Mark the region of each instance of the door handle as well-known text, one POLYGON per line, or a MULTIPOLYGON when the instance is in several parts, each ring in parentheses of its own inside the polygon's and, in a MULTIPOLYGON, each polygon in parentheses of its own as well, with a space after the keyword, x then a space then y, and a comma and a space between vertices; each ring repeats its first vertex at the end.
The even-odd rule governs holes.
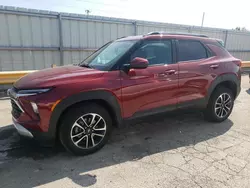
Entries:
POLYGON ((209 67, 215 69, 218 68, 219 65, 218 64, 214 64, 209 67))
POLYGON ((176 70, 167 70, 166 69, 165 74, 170 75, 176 73, 176 70))
POLYGON ((167 75, 171 75, 176 73, 176 70, 165 70, 167 71, 156 74, 159 76, 157 77, 166 77, 167 75))

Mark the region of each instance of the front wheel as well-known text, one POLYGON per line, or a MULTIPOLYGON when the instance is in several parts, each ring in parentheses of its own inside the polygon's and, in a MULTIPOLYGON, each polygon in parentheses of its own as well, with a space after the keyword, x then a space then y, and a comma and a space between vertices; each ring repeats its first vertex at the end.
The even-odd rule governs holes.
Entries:
POLYGON ((102 148, 108 140, 111 131, 112 123, 109 113, 101 106, 96 104, 83 104, 81 107, 77 106, 70 109, 64 117, 60 129, 60 138, 61 142, 66 149, 74 154, 79 155, 86 155, 94 152, 102 148))
POLYGON ((231 113, 234 105, 234 97, 232 91, 229 89, 224 87, 220 87, 215 90, 210 99, 204 114, 206 119, 210 121, 217 122, 221 122, 228 118, 228 117, 231 113))

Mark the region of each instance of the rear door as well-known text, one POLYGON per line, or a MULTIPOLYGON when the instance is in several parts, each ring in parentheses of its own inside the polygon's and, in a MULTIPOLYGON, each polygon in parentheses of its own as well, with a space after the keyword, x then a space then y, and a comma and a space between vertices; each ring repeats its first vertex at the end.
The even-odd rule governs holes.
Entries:
POLYGON ((211 57, 210 52, 200 41, 196 40, 176 40, 177 48, 177 59, 179 67, 179 80, 178 101, 178 106, 183 107, 191 105, 198 105, 203 102, 206 95, 206 93, 209 83, 211 80, 213 75, 212 71, 218 67, 211 67, 211 57))
POLYGON ((129 60, 130 62, 133 58, 137 57, 146 58, 149 62, 149 66, 145 69, 131 69, 128 73, 121 71, 122 94, 123 108, 124 117, 129 117, 133 115, 138 116, 142 116, 148 113, 156 113, 166 109, 166 107, 172 108, 176 108, 177 101, 176 94, 178 90, 178 65, 174 62, 174 58, 172 44, 172 40, 157 40, 151 41, 144 41, 142 45, 132 54, 129 60))

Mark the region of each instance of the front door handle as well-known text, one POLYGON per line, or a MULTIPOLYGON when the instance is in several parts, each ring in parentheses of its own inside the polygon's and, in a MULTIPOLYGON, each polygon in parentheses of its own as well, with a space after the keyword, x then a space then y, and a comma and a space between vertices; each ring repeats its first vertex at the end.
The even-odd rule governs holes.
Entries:
POLYGON ((218 68, 219 65, 218 64, 214 64, 209 67, 215 69, 218 68))
POLYGON ((176 70, 167 70, 163 72, 157 74, 159 78, 160 77, 165 77, 169 75, 175 74, 176 72, 176 70))
POLYGON ((176 70, 167 70, 166 69, 165 74, 169 75, 177 73, 176 72, 176 70))

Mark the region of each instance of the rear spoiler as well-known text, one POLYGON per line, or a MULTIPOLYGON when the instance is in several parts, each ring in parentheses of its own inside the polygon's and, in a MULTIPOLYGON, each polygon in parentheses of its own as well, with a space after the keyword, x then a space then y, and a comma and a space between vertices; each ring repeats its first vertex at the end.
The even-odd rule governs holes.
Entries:
POLYGON ((221 39, 215 38, 211 38, 217 41, 218 43, 219 44, 223 47, 225 47, 225 44, 223 40, 221 39))
POLYGON ((215 39, 221 46, 225 47, 224 41, 220 39, 215 39))

